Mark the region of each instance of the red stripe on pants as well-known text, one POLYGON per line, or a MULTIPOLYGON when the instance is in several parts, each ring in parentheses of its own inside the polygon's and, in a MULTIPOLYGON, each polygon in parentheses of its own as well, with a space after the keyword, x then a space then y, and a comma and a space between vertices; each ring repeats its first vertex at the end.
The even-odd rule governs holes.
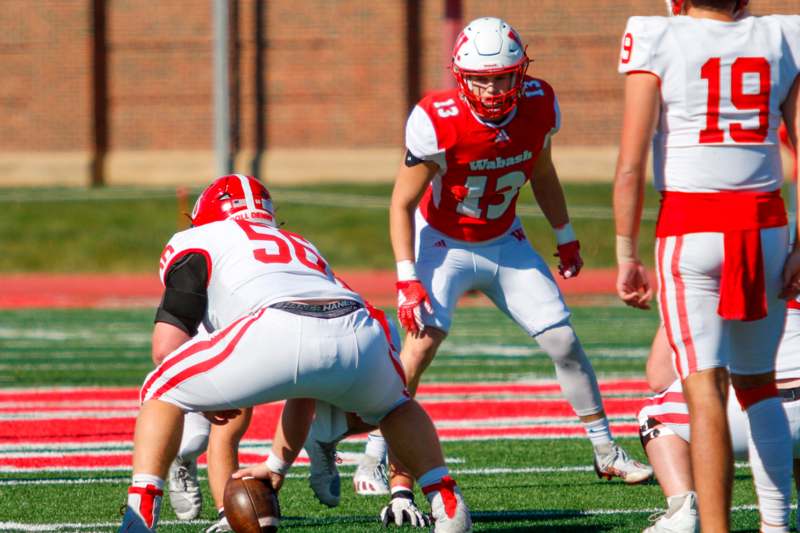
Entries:
POLYGON ((216 344, 223 338, 239 323, 250 316, 246 315, 232 323, 221 331, 215 333, 213 337, 207 340, 197 342, 188 347, 182 352, 178 353, 167 359, 161 364, 141 388, 140 397, 140 403, 143 402, 147 392, 154 382, 162 376, 164 372, 189 357, 199 352, 212 347, 216 344))
MULTIPOLYGON (((194 365, 182 371, 170 379, 153 394, 151 399, 157 399, 167 391, 182 382, 202 372, 204 372, 216 366, 227 358, 233 351, 236 345, 244 334, 255 321, 262 316, 266 308, 264 308, 255 315, 249 315, 238 320, 224 330, 226 334, 233 325, 240 323, 243 319, 250 319, 231 340, 224 350, 214 357, 194 365)), ((221 335, 215 338, 209 347, 217 343, 225 335, 221 335)), ((143 397, 146 397, 147 391, 145 391, 143 397)), ((189 356, 188 355, 181 358, 183 359, 189 356)), ((194 354, 199 350, 194 350, 194 354)))
POLYGON ((667 336, 672 352, 674 362, 679 376, 682 376, 680 358, 680 354, 673 335, 669 313, 665 283, 664 264, 665 249, 667 245, 667 238, 661 238, 657 240, 658 268, 658 272, 660 279, 660 291, 661 308, 664 325, 667 336))
POLYGON ((683 243, 683 236, 677 236, 671 263, 671 272, 675 285, 677 310, 682 342, 686 350, 688 365, 688 374, 695 373, 697 364, 696 353, 691 333, 685 296, 685 286, 680 274, 680 255, 683 243))

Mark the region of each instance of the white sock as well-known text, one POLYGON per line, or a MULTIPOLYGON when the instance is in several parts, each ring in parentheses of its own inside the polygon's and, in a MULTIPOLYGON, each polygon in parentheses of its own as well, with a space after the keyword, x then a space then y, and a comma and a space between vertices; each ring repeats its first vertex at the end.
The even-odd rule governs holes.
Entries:
POLYGON ((608 419, 605 417, 589 422, 584 422, 583 425, 587 435, 593 446, 596 447, 603 445, 610 445, 612 442, 612 438, 608 419))
POLYGON ((188 412, 184 417, 184 427, 181 441, 178 453, 178 457, 184 462, 196 461, 199 456, 206 451, 211 427, 211 423, 199 412, 188 412))
POLYGON ((761 516, 762 531, 766 533, 788 531, 792 484, 792 442, 788 422, 779 397, 771 397, 750 406, 746 411, 750 425, 749 458, 761 516))
POLYGON ((145 487, 149 485, 155 486, 156 489, 162 490, 164 486, 164 480, 157 476, 148 474, 135 474, 132 478, 132 486, 139 487, 145 487))
POLYGON ((366 455, 379 459, 380 462, 384 461, 387 453, 387 444, 383 436, 370 433, 368 435, 368 439, 365 451, 366 455))

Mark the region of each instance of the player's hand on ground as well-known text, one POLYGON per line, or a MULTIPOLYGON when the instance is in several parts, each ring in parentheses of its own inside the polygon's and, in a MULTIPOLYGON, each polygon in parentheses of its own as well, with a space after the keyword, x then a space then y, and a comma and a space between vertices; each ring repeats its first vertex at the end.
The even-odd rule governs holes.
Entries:
POLYGON ((640 262, 629 262, 619 264, 616 287, 618 295, 623 302, 629 306, 645 310, 650 308, 649 302, 652 298, 653 292, 650 286, 645 268, 640 262))
POLYGON ((402 327, 408 331, 417 334, 425 327, 422 320, 422 307, 429 313, 433 312, 429 297, 425 288, 419 280, 408 280, 406 281, 398 281, 396 285, 398 296, 398 319, 402 327))
POLYGON ((584 264, 579 252, 580 248, 579 241, 575 240, 557 246, 557 253, 555 254, 559 259, 558 272, 565 279, 569 279, 577 276, 584 264))
POLYGON ((785 263, 783 273, 783 286, 780 295, 781 298, 788 299, 795 299, 800 293, 800 248, 795 248, 788 257, 785 263))
POLYGON ((284 476, 270 471, 265 462, 263 462, 256 465, 241 469, 233 473, 232 476, 235 479, 246 477, 253 477, 259 479, 269 479, 271 483, 272 487, 275 492, 279 491, 284 481, 284 476))
POLYGON ((413 497, 413 493, 409 490, 403 490, 394 493, 388 505, 383 508, 380 513, 381 520, 384 527, 388 527, 393 524, 399 527, 405 525, 422 528, 430 526, 430 518, 418 508, 415 503, 413 497))
POLYGON ((219 425, 225 425, 231 420, 237 417, 242 414, 242 411, 238 409, 232 409, 228 410, 212 411, 203 412, 203 414, 212 424, 219 425))

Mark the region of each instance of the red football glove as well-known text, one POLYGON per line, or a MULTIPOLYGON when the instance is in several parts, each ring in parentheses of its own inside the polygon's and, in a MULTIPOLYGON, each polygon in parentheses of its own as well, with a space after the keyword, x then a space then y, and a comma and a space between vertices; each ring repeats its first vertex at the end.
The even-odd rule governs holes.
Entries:
POLYGON ((433 312, 429 297, 422 283, 418 280, 396 281, 396 286, 398 293, 398 318, 401 326, 411 333, 419 333, 424 327, 422 320, 421 312, 423 305, 427 313, 433 312))
POLYGON ((579 252, 580 248, 579 241, 575 240, 557 246, 557 252, 555 256, 559 257, 559 264, 558 269, 559 273, 565 280, 577 276, 583 266, 583 262, 579 252))

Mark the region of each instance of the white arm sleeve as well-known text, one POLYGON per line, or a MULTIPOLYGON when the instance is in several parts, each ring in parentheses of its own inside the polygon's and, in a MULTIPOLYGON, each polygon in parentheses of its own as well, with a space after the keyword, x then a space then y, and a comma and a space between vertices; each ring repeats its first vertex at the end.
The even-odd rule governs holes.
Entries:
POLYGON ((436 132, 433 124, 427 113, 420 106, 415 106, 408 119, 406 126, 406 148, 416 157, 420 159, 434 162, 443 168, 444 151, 439 148, 436 132))

